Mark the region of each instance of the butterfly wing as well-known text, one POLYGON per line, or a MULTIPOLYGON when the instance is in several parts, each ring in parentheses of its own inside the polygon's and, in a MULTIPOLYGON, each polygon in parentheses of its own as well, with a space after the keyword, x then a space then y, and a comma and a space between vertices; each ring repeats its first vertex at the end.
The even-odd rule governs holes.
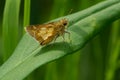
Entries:
POLYGON ((52 41, 54 37, 55 33, 54 35, 54 31, 55 31, 53 26, 55 25, 49 24, 44 24, 42 25, 33 25, 26 27, 26 31, 33 37, 38 41, 41 42, 39 43, 43 45, 48 43, 52 41))

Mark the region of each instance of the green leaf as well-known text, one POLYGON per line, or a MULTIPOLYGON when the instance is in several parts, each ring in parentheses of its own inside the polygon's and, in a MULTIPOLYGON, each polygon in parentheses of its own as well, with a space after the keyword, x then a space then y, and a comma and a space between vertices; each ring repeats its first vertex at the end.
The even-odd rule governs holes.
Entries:
POLYGON ((30 5, 31 1, 29 0, 25 0, 24 3, 25 8, 24 9, 24 21, 23 25, 25 26, 29 25, 30 20, 29 22, 30 18, 30 5))
POLYGON ((15 50, 13 54, 0 68, 0 80, 20 80, 24 78, 31 72, 40 66, 47 63, 60 58, 66 55, 73 54, 71 53, 75 52, 83 47, 90 39, 96 35, 102 30, 107 27, 109 27, 107 25, 120 18, 120 0, 108 0, 85 10, 81 12, 79 12, 54 20, 52 21, 56 21, 60 19, 67 18, 69 21, 69 26, 68 30, 70 33, 70 40, 68 34, 65 34, 65 41, 60 37, 54 42, 56 43, 52 43, 45 46, 40 46, 38 42, 34 39, 27 33, 25 34, 15 50))
POLYGON ((2 31, 3 35, 3 41, 4 49, 3 47, 4 51, 4 56, 3 54, 4 60, 8 59, 8 57, 12 54, 14 50, 17 45, 19 37, 18 38, 19 32, 18 26, 19 22, 18 24, 19 20, 19 16, 20 2, 22 0, 6 0, 4 12, 3 23, 3 28, 2 29, 3 33, 2 31))

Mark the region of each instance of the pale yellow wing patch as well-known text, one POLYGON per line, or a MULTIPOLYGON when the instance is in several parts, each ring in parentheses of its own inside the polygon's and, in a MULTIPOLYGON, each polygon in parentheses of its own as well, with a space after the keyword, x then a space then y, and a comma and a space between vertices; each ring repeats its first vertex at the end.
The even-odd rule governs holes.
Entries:
POLYGON ((53 35, 54 28, 49 28, 44 27, 40 28, 40 29, 38 33, 38 36, 41 36, 43 40, 46 40, 48 37, 53 35))

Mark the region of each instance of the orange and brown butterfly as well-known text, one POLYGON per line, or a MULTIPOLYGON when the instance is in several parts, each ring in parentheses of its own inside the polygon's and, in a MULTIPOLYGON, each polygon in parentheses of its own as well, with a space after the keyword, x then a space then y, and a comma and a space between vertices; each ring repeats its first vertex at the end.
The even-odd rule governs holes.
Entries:
POLYGON ((26 31, 27 32, 38 41, 41 45, 45 45, 50 43, 50 42, 54 40, 59 36, 63 36, 64 38, 64 33, 66 33, 65 28, 68 24, 68 20, 66 19, 62 19, 60 20, 55 22, 51 22, 46 24, 36 25, 31 25, 25 28, 27 29, 25 29, 26 31))

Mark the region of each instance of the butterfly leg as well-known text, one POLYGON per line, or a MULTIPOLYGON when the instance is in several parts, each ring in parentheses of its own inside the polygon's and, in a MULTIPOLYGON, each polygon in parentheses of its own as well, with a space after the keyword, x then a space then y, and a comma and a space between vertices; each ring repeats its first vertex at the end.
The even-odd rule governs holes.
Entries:
POLYGON ((59 35, 56 35, 53 41, 54 44, 59 35))
POLYGON ((64 32, 67 33, 68 33, 69 37, 70 40, 70 32, 66 31, 64 32))
POLYGON ((70 32, 66 31, 64 32, 67 33, 68 33, 69 42, 71 42, 70 36, 70 32))
POLYGON ((64 43, 65 41, 65 35, 64 34, 62 35, 63 41, 64 43))

